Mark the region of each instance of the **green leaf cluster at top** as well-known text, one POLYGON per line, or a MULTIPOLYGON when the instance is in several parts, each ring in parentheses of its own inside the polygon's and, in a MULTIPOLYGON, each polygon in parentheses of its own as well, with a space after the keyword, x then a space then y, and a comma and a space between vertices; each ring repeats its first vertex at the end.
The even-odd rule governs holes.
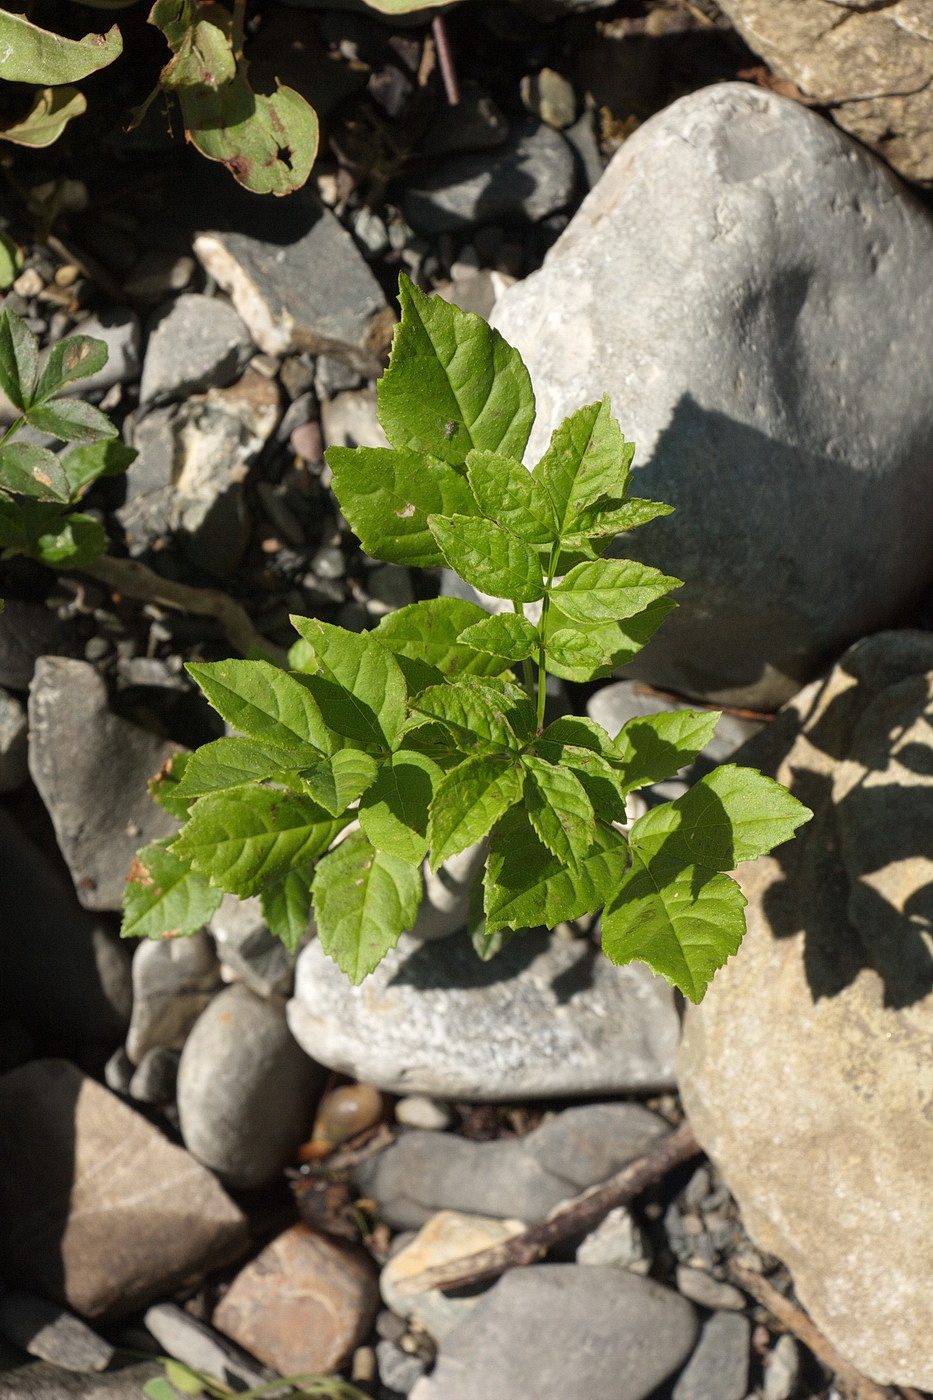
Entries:
POLYGON ((481 918, 472 930, 477 950, 488 957, 518 930, 570 920, 603 909, 604 949, 615 962, 642 960, 696 1000, 744 934, 743 895, 726 871, 787 839, 810 814, 780 786, 749 768, 719 768, 675 802, 653 809, 626 833, 626 795, 689 764, 710 740, 719 715, 680 711, 630 721, 614 739, 587 718, 544 719, 545 675, 590 681, 632 657, 662 621, 678 582, 651 567, 604 555, 614 536, 666 512, 668 507, 627 495, 632 452, 604 399, 577 411, 556 430, 544 455, 530 472, 521 462, 535 414, 530 378, 517 352, 484 322, 401 281, 402 316, 379 392, 379 415, 391 447, 329 450, 335 494, 367 553, 392 562, 428 566, 446 563, 479 590, 512 605, 494 616, 467 600, 439 598, 400 609, 364 635, 298 616, 288 673, 259 660, 188 667, 209 701, 235 732, 189 755, 155 786, 157 799, 186 821, 177 837, 144 850, 126 892, 124 933, 149 936, 198 929, 225 892, 260 897, 269 926, 292 948, 303 938, 312 909, 322 945, 355 983, 367 975, 417 918, 425 857, 432 870, 477 841, 487 842, 481 918))
POLYGON ((20 318, 6 309, 0 316, 0 386, 18 414, 0 442, 0 558, 25 553, 56 567, 80 567, 98 557, 106 546, 103 528, 96 519, 73 509, 94 479, 124 471, 137 454, 116 440, 118 431, 102 411, 75 398, 57 397, 67 385, 97 372, 108 361, 105 342, 78 334, 55 345, 41 364, 36 338, 20 318), (77 447, 59 454, 36 443, 11 441, 27 426, 77 447))

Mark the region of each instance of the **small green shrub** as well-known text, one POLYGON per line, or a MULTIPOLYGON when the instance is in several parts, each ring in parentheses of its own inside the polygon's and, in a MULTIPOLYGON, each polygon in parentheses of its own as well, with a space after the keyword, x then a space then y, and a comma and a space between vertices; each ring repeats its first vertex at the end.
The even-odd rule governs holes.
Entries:
POLYGON ((603 948, 614 963, 642 960, 696 1001, 744 935, 744 896, 727 872, 787 839, 811 814, 779 785, 750 768, 718 767, 678 799, 647 812, 624 834, 627 793, 671 776, 709 742, 719 715, 681 711, 631 720, 615 739, 585 717, 544 722, 546 675, 581 681, 606 676, 636 653, 663 620, 678 582, 647 566, 603 555, 614 536, 669 511, 669 507, 627 495, 632 454, 605 400, 580 409, 558 427, 542 460, 529 473, 520 461, 536 413, 530 379, 518 353, 480 319, 400 282, 402 317, 379 391, 379 415, 391 448, 331 448, 328 458, 340 507, 369 555, 423 568, 448 564, 476 588, 512 604, 495 617, 463 599, 439 598, 401 608, 364 635, 299 616, 287 672, 263 661, 228 661, 187 668, 211 704, 236 732, 176 761, 151 787, 156 800, 185 821, 179 835, 141 850, 127 887, 123 933, 151 937, 193 932, 207 922, 225 892, 260 897, 268 925, 290 947, 298 946, 313 912, 322 946, 356 984, 372 971, 418 915, 424 857, 432 868, 481 839, 489 845, 472 934, 479 955, 489 957, 520 929, 570 920, 602 909, 603 948))
POLYGON ((82 335, 67 338, 53 347, 40 370, 37 339, 19 317, 5 309, 0 317, 0 387, 19 414, 0 441, 0 558, 26 554, 54 567, 78 568, 90 563, 104 551, 106 539, 99 521, 75 509, 89 486, 100 477, 123 472, 137 454, 117 440, 117 430, 102 411, 75 398, 57 397, 65 386, 97 372, 107 362, 107 346, 101 341, 82 335), (37 444, 11 441, 27 426, 77 446, 59 455, 37 444))
MULTIPOLYGON (((147 20, 162 32, 172 53, 154 90, 135 112, 133 122, 138 122, 154 99, 163 93, 177 98, 187 140, 209 159, 223 163, 239 183, 253 192, 285 195, 303 186, 309 175, 318 149, 318 120, 312 107, 293 89, 276 81, 270 91, 255 91, 250 82, 248 58, 244 55, 245 0, 233 0, 231 10, 214 0, 155 0, 147 20)), ((0 138, 23 146, 44 147, 57 140, 69 121, 87 110, 86 97, 75 84, 118 59, 124 42, 117 24, 104 35, 91 33, 76 41, 35 25, 24 15, 0 9, 0 52, 4 53, 2 80, 36 85, 31 110, 21 119, 0 129, 0 138)), ((443 5, 451 0, 367 0, 371 7, 389 15, 443 5)), ((136 0, 74 0, 106 10, 123 10, 136 0)))

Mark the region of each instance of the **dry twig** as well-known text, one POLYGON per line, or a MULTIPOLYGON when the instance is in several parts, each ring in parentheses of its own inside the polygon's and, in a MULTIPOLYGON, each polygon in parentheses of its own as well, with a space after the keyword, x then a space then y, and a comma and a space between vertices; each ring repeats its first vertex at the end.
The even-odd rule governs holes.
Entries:
POLYGON ((220 622, 231 645, 244 656, 259 653, 279 665, 285 665, 286 655, 284 650, 268 640, 257 631, 245 610, 228 595, 218 590, 198 588, 163 578, 138 561, 103 555, 96 560, 82 566, 81 571, 103 583, 115 593, 130 598, 158 604, 193 614, 214 617, 220 622))
POLYGON ((615 1207, 629 1203, 649 1186, 658 1182, 674 1167, 701 1151, 689 1123, 685 1120, 678 1128, 616 1174, 557 1208, 547 1220, 497 1245, 469 1256, 430 1268, 396 1283, 397 1291, 406 1294, 417 1294, 431 1289, 460 1287, 495 1277, 509 1269, 538 1261, 557 1241, 591 1230, 615 1207))
POLYGON ((858 1400, 890 1400, 890 1393, 865 1376, 839 1354, 832 1344, 800 1308, 784 1296, 757 1272, 733 1263, 729 1269, 736 1282, 803 1343, 815 1357, 837 1376, 848 1395, 858 1400))

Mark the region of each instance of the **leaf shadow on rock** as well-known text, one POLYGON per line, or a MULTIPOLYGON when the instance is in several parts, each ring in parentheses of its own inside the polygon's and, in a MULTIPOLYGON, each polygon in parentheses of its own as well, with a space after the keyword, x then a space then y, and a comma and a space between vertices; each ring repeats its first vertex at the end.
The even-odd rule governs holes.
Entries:
POLYGON ((540 929, 513 938, 500 953, 486 962, 478 958, 470 939, 464 934, 426 942, 413 949, 396 970, 389 985, 415 987, 420 991, 443 990, 479 990, 517 979, 549 945, 551 936, 546 930, 540 929))
POLYGON ((884 1007, 903 1010, 933 993, 933 804, 930 793, 933 757, 933 636, 907 631, 874 635, 850 650, 811 700, 810 721, 790 708, 740 750, 735 760, 775 773, 816 815, 799 837, 774 851, 782 876, 764 892, 763 912, 776 939, 804 934, 803 966, 813 1000, 835 996, 850 986, 864 969, 873 969, 882 981, 884 1007))
MULTIPOLYGON (((732 701, 769 709, 785 701, 858 638, 897 619, 921 591, 920 562, 911 548, 886 548, 886 542, 917 540, 923 519, 933 526, 933 510, 917 496, 916 479, 929 447, 919 441, 897 472, 889 462, 850 461, 821 454, 805 440, 797 447, 717 410, 705 409, 688 392, 680 396, 646 463, 636 455, 632 493, 671 504, 675 511, 617 539, 607 553, 633 558, 684 580, 671 615, 634 661, 619 672, 686 693, 714 697, 746 687, 760 689, 764 698, 732 701)), ((791 391, 779 364, 762 390, 782 403, 791 391)), ((796 340, 791 328, 783 361, 794 357, 796 340)), ((637 439, 644 429, 623 422, 623 428, 637 439)), ((795 396, 806 398, 806 386, 796 385, 795 396)))

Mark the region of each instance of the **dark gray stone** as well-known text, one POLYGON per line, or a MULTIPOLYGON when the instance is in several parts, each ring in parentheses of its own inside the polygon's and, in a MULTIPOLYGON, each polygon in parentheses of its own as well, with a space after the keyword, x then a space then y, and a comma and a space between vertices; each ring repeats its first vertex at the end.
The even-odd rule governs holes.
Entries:
POLYGON ((462 1323, 443 1338, 435 1372, 415 1385, 410 1400, 514 1400, 518 1396, 534 1396, 536 1400, 567 1400, 568 1396, 584 1396, 589 1400, 643 1400, 682 1364, 693 1346, 698 1331, 695 1310, 674 1292, 623 1270, 563 1264, 544 1264, 511 1271, 483 1296, 462 1323))
POLYGON ((676 1272, 677 1291, 700 1306, 715 1310, 743 1311, 747 1304, 747 1300, 741 1290, 725 1281, 717 1280, 703 1269, 680 1264, 676 1272))
POLYGON ((508 291, 494 309, 493 322, 529 365, 539 408, 526 459, 535 462, 564 416, 608 392, 624 432, 637 446, 632 492, 677 507, 620 542, 624 551, 685 581, 674 611, 626 672, 678 693, 756 709, 776 709, 848 643, 898 617, 930 579, 933 499, 929 490, 933 403, 927 391, 933 346, 933 223, 878 160, 801 104, 744 83, 717 83, 686 96, 649 119, 625 142, 539 270, 508 291))
POLYGON ((136 1102, 157 1105, 165 1105, 174 1101, 180 1051, 157 1046, 145 1052, 127 1087, 128 1096, 136 1102))
POLYGON ((195 239, 194 250, 205 267, 230 296, 256 344, 268 354, 281 355, 305 351, 342 358, 367 375, 379 373, 381 352, 389 340, 391 321, 382 290, 352 238, 332 213, 307 189, 293 197, 303 226, 290 241, 270 242, 246 232, 203 231, 195 239))
POLYGON ((109 712, 105 684, 92 666, 82 661, 46 656, 39 660, 30 695, 30 771, 53 821, 60 849, 70 869, 80 901, 89 909, 119 910, 125 882, 138 848, 174 833, 179 822, 148 798, 147 783, 171 755, 180 751, 180 746, 158 737, 109 712))
POLYGON ((0 688, 0 793, 15 791, 28 779, 27 719, 24 708, 14 696, 0 688))
POLYGON ((703 1325, 699 1342, 684 1370, 678 1379, 672 1393, 673 1400, 741 1400, 748 1392, 751 1325, 745 1316, 732 1312, 715 1312, 703 1325))
POLYGON ((514 1217, 531 1224, 541 1220, 561 1201, 610 1176, 646 1150, 667 1129, 664 1121, 634 1104, 597 1104, 566 1110, 521 1139, 480 1142, 427 1130, 405 1132, 390 1148, 358 1169, 357 1178, 363 1190, 379 1202, 382 1216, 394 1229, 418 1228, 438 1210, 449 1209, 500 1218, 514 1217))
POLYGON ((37 659, 45 655, 76 655, 79 649, 75 635, 51 610, 40 604, 14 599, 6 599, 0 618, 0 685, 16 691, 26 691, 32 679, 37 659))
POLYGON ((274 1181, 301 1141, 310 1134, 313 1106, 326 1078, 323 1070, 306 1056, 289 1032, 281 999, 261 1000, 245 986, 234 984, 215 998, 196 1024, 185 1045, 179 1069, 177 1097, 181 1131, 188 1149, 229 1185, 252 1188, 274 1181))
POLYGON ((234 308, 222 299, 192 293, 183 295, 157 310, 151 321, 140 386, 140 402, 144 404, 179 398, 214 387, 230 384, 245 368, 255 348, 247 330, 234 308))
POLYGON ((292 990, 296 954, 289 951, 280 940, 271 933, 262 915, 259 898, 240 899, 226 894, 209 925, 220 963, 260 997, 287 996, 292 990))
POLYGON ((180 1051, 192 1027, 221 985, 220 969, 212 941, 206 933, 199 932, 189 936, 140 942, 133 956, 133 1006, 126 1047, 130 1060, 137 1066, 151 1049, 159 1046, 180 1051))
POLYGON ((508 139, 509 125, 494 99, 473 81, 467 79, 460 84, 460 101, 456 105, 443 107, 435 116, 420 148, 426 156, 438 157, 470 151, 485 150, 502 145, 508 139))
POLYGON ((390 1389, 403 1395, 408 1395, 415 1383, 425 1374, 426 1362, 422 1357, 406 1352, 392 1340, 383 1339, 376 1343, 376 1355, 379 1377, 382 1384, 390 1389))
POLYGON ((92 1372, 105 1370, 114 1356, 114 1348, 76 1316, 57 1304, 18 1289, 12 1289, 0 1295, 0 1332, 9 1340, 33 1356, 71 1371, 92 1372))
POLYGON ((82 1375, 64 1370, 45 1361, 41 1361, 4 1372, 0 1378, 0 1400, 140 1400, 144 1385, 150 1380, 164 1376, 164 1368, 157 1362, 137 1362, 121 1369, 101 1375, 82 1375))
POLYGON ((128 950, 82 908, 65 874, 26 837, 5 811, 0 810, 0 906, 3 910, 3 936, 0 940, 0 1007, 47 1049, 82 1055, 92 1046, 110 1046, 125 1033, 131 1005, 130 967, 128 950))
POLYGON ((238 1389, 258 1387, 275 1378, 275 1372, 260 1365, 217 1330, 198 1320, 175 1304, 162 1302, 149 1307, 144 1316, 145 1326, 166 1354, 232 1388, 238 1389))
POLYGON ((519 218, 535 222, 564 207, 573 192, 575 177, 573 153, 560 134, 547 125, 521 122, 497 151, 455 157, 410 181, 401 200, 405 218, 417 232, 428 235, 468 228, 476 224, 519 218))
POLYGON ((646 1091, 673 1085, 673 1063, 680 1027, 670 988, 639 963, 615 968, 590 942, 563 940, 537 931, 517 937, 492 962, 480 962, 469 939, 460 933, 421 944, 408 934, 360 987, 354 987, 314 940, 300 953, 288 1020, 297 1039, 315 1060, 395 1094, 422 1093, 444 1099, 513 1100, 524 1097, 558 1097, 646 1091))

